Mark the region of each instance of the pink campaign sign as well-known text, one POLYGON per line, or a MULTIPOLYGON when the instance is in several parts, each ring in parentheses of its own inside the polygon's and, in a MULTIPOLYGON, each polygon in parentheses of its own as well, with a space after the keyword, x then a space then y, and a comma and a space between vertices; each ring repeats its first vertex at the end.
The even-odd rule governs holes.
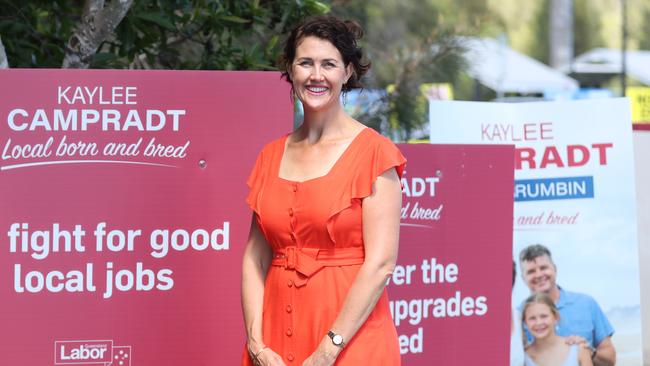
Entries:
POLYGON ((389 294, 394 321, 397 326, 403 363, 410 366, 445 365, 450 366, 483 365, 505 365, 509 364, 510 306, 512 275, 512 236, 514 151, 513 146, 401 144, 400 148, 408 160, 403 180, 403 201, 398 265, 389 286, 389 294))
POLYGON ((247 237, 251 213, 244 201, 247 190, 245 180, 262 145, 290 130, 293 118, 288 86, 276 72, 221 72, 10 70, 0 72, 3 87, 0 96, 0 233, 0 298, 2 302, 0 340, 3 365, 235 365, 239 362, 245 339, 239 299, 242 249, 247 237))

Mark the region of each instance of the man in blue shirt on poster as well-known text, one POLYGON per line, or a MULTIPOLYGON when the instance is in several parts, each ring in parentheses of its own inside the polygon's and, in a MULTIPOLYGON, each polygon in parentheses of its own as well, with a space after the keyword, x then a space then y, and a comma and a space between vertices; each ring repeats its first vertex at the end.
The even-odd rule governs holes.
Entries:
POLYGON ((616 352, 611 340, 614 330, 598 304, 592 297, 585 294, 567 291, 556 284, 557 267, 552 260, 550 251, 544 245, 534 244, 523 249, 520 254, 520 265, 523 279, 532 293, 543 293, 549 296, 555 303, 560 313, 560 319, 557 329, 557 334, 567 338, 567 344, 579 344, 583 347, 591 350, 594 366, 614 366, 616 358, 616 352))

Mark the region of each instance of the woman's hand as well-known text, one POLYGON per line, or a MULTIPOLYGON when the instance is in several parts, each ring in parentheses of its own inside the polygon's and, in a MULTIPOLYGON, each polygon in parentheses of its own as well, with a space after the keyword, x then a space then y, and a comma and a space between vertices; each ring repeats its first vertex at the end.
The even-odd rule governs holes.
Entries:
POLYGON ((254 357, 254 355, 251 355, 252 360, 256 366, 287 366, 282 359, 282 357, 269 348, 267 347, 258 352, 257 357, 254 357))
POLYGON ((333 366, 341 350, 342 349, 333 344, 328 336, 326 336, 321 342, 318 348, 303 362, 302 366, 333 366))
POLYGON ((330 366, 334 365, 336 358, 323 353, 322 352, 316 351, 311 355, 303 362, 302 366, 330 366))
POLYGON ((281 356, 276 353, 262 342, 249 339, 247 343, 247 348, 250 358, 256 366, 287 366, 283 361, 281 356))

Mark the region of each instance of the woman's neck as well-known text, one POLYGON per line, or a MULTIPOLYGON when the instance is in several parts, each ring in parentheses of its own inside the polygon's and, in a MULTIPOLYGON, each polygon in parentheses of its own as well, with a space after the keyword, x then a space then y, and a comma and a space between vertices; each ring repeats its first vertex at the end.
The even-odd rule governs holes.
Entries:
POLYGON ((313 111, 305 110, 304 121, 300 129, 300 133, 302 137, 307 139, 310 143, 314 143, 320 140, 324 137, 327 138, 331 137, 335 138, 339 135, 345 135, 352 119, 345 113, 342 107, 339 105, 328 109, 320 111, 313 111))

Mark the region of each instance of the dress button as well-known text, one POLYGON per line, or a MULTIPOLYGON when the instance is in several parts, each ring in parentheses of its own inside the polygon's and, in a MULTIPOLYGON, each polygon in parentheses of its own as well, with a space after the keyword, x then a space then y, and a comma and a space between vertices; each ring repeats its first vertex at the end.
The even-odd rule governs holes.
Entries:
POLYGON ((289 353, 287 356, 287 358, 289 361, 293 361, 294 359, 294 358, 293 354, 289 353))
POLYGON ((286 335, 290 337, 290 335, 291 337, 293 333, 291 328, 288 328, 286 331, 286 335))
POLYGON ((289 208, 289 216, 293 216, 294 214, 294 212, 292 208, 289 208))
POLYGON ((287 313, 291 313, 292 311, 292 307, 291 305, 287 305, 286 307, 286 311, 287 313))
POLYGON ((295 184, 292 186, 293 192, 297 192, 297 185, 295 184))
POLYGON ((293 285, 293 281, 292 280, 288 280, 287 282, 287 286, 290 287, 294 286, 293 285))

